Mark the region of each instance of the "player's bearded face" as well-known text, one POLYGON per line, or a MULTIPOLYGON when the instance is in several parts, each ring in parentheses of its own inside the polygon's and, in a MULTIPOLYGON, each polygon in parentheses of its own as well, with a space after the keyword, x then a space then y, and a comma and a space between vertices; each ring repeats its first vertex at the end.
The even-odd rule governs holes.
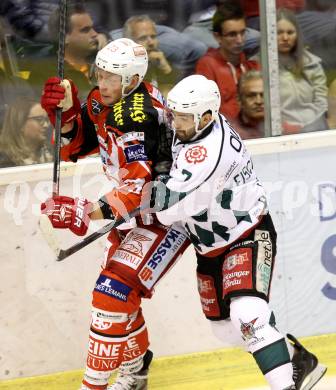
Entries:
POLYGON ((172 112, 172 127, 175 132, 177 138, 182 142, 190 140, 196 133, 194 119, 194 115, 192 114, 188 114, 176 112, 174 112, 176 111, 172 112))
POLYGON ((121 99, 122 95, 122 91, 121 76, 100 69, 96 69, 96 82, 99 88, 102 100, 105 105, 112 105, 116 103, 121 99))

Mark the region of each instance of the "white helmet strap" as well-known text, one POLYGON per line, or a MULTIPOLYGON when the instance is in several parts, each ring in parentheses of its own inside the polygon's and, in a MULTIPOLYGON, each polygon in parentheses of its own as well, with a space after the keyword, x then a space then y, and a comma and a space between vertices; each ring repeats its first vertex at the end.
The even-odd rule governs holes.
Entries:
POLYGON ((205 113, 201 114, 203 115, 195 114, 194 115, 195 133, 194 138, 193 136, 190 140, 192 141, 199 137, 215 120, 215 119, 214 115, 211 120, 201 129, 199 129, 199 126, 201 118, 205 113))
POLYGON ((132 81, 132 78, 134 75, 130 76, 122 76, 122 81, 121 79, 122 87, 122 96, 123 98, 129 95, 139 86, 141 82, 139 78, 139 80, 135 87, 131 89, 131 90, 126 93, 125 91, 127 87, 129 87, 132 81))

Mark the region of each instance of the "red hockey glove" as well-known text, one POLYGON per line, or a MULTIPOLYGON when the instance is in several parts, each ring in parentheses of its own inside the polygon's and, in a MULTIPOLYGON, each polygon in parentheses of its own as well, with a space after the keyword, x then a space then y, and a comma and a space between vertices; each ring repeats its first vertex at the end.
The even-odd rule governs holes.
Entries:
POLYGON ((57 77, 50 77, 45 83, 43 93, 41 97, 41 106, 44 108, 48 115, 51 123, 55 126, 56 108, 62 108, 62 116, 61 125, 62 127, 67 123, 74 119, 81 111, 81 107, 80 102, 77 95, 78 93, 78 89, 71 80, 64 79, 63 81, 57 77))
POLYGON ((56 196, 52 198, 48 198, 45 202, 41 204, 41 210, 42 214, 46 214, 49 218, 54 228, 64 229, 68 228, 75 234, 81 236, 85 235, 87 231, 90 220, 88 213, 91 211, 91 202, 83 198, 73 198, 65 196, 56 196))

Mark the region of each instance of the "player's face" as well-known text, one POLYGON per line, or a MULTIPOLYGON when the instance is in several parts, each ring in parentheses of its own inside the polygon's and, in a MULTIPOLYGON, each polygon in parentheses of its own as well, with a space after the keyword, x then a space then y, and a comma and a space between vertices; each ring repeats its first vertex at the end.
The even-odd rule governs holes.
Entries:
POLYGON ((103 104, 108 106, 112 105, 116 103, 121 99, 122 95, 122 91, 121 76, 100 69, 96 69, 96 76, 97 82, 100 92, 103 104))
POLYGON ((282 19, 278 21, 277 26, 278 49, 279 52, 283 54, 287 54, 291 52, 295 46, 297 41, 297 31, 295 27, 290 21, 282 19))
POLYGON ((134 41, 144 46, 148 52, 158 50, 158 46, 159 46, 156 29, 154 24, 149 21, 143 21, 134 24, 132 30, 132 37, 134 41))
POLYGON ((244 19, 239 19, 235 20, 228 20, 222 23, 221 28, 221 34, 215 33, 218 42, 220 47, 226 54, 231 55, 239 55, 243 50, 244 45, 245 41, 246 23, 244 19))
POLYGON ((178 113, 180 112, 173 111, 172 114, 172 125, 175 131, 176 136, 179 140, 183 142, 188 141, 196 134, 194 119, 194 115, 192 114, 178 113))
POLYGON ((79 55, 83 57, 87 57, 94 54, 98 48, 98 33, 94 30, 93 26, 93 22, 89 14, 84 13, 82 14, 75 14, 71 16, 71 30, 66 36, 66 43, 69 50, 76 55, 79 55))
POLYGON ((22 130, 25 141, 32 146, 38 146, 44 143, 46 140, 49 124, 49 120, 47 114, 44 110, 39 103, 33 105, 30 111, 25 124, 22 130))
POLYGON ((244 82, 241 89, 241 106, 243 114, 249 118, 256 120, 262 120, 264 117, 264 99, 263 95, 264 91, 263 84, 263 80, 258 78, 259 79, 251 79, 244 82))

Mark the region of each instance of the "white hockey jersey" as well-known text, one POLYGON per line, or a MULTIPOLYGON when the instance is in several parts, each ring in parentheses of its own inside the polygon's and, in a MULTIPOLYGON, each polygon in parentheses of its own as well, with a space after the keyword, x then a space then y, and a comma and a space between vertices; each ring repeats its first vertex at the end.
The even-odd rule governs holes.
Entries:
POLYGON ((166 186, 165 201, 161 211, 156 214, 160 222, 167 225, 177 222, 182 223, 197 251, 204 255, 213 256, 222 248, 235 241, 258 222, 263 214, 267 213, 267 205, 264 188, 256 176, 251 158, 240 137, 224 117, 220 116, 219 121, 214 123, 210 132, 202 138, 188 143, 175 142, 173 149, 174 160, 166 186))

